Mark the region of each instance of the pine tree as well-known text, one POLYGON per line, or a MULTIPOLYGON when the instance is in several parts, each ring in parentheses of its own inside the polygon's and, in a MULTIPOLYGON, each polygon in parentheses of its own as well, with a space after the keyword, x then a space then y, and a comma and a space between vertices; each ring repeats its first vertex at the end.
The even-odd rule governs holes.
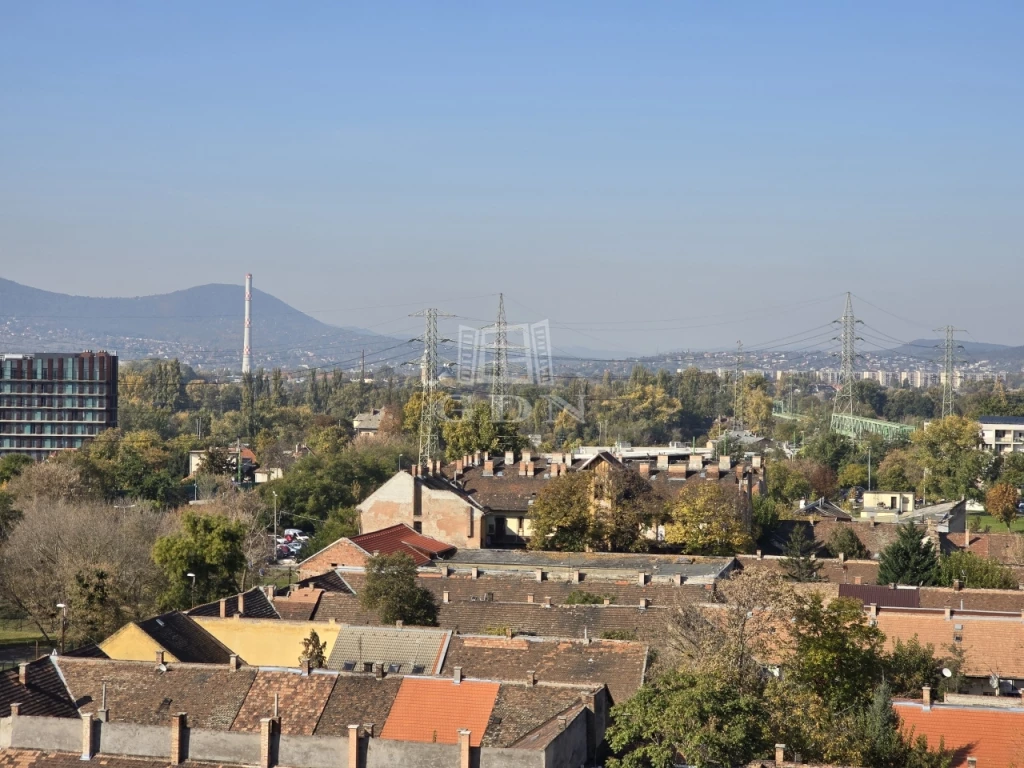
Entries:
POLYGON ((896 540, 891 543, 881 552, 879 569, 877 579, 879 584, 904 584, 918 586, 929 586, 936 582, 938 575, 938 561, 933 542, 922 534, 921 529, 909 522, 898 527, 896 540))
POLYGON ((808 536, 806 528, 803 524, 797 523, 793 528, 784 548, 785 557, 779 562, 787 578, 800 582, 811 582, 819 580, 818 572, 822 564, 811 558, 817 548, 813 539, 808 536))

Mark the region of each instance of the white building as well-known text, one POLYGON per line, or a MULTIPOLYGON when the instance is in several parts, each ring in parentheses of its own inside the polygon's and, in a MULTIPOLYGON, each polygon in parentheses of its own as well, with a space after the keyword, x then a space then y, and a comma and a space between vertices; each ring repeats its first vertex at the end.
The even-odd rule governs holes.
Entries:
POLYGON ((999 454, 1010 452, 1024 452, 1024 417, 984 416, 977 419, 981 426, 981 447, 988 452, 999 454))

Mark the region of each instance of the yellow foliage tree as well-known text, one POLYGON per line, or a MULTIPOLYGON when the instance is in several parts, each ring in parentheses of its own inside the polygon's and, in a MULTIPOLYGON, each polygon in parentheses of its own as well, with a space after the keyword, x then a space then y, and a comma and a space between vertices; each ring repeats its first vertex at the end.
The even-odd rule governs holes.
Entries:
POLYGON ((733 555, 737 553, 750 551, 753 545, 750 521, 745 497, 735 489, 713 480, 692 480, 687 482, 676 501, 670 508, 670 522, 666 527, 665 537, 667 542, 682 545, 688 553, 707 555, 733 555))

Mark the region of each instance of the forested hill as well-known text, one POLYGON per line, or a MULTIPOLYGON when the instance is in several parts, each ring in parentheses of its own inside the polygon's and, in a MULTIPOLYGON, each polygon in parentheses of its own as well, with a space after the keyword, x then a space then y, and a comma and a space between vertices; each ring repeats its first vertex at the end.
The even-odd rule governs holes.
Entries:
MULTIPOLYGON (((204 365, 238 366, 243 335, 244 289, 242 285, 208 284, 166 294, 129 298, 97 298, 53 293, 0 278, 0 352, 77 349, 102 347, 119 351, 123 357, 177 356, 204 365)), ((395 342, 387 337, 331 326, 305 314, 263 291, 253 290, 253 340, 256 365, 268 365, 302 361, 314 364, 358 355, 366 347, 368 362, 374 358, 373 351, 395 342)))

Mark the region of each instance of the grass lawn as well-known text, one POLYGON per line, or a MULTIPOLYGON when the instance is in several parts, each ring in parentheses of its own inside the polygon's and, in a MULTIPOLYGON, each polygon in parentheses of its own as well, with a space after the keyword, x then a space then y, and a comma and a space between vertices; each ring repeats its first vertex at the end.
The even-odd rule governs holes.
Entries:
POLYGON ((268 568, 264 574, 257 582, 261 585, 273 585, 278 588, 284 588, 299 580, 297 570, 294 566, 289 569, 288 567, 278 567, 268 568))
POLYGON ((977 519, 980 531, 984 532, 986 528, 990 526, 991 533, 1004 533, 1011 529, 1014 532, 1024 532, 1024 517, 1018 516, 1010 529, 1000 520, 988 514, 977 514, 973 513, 968 515, 968 524, 977 519))
POLYGON ((0 646, 23 645, 31 644, 38 640, 42 643, 43 637, 34 626, 28 622, 19 620, 0 620, 0 646))

